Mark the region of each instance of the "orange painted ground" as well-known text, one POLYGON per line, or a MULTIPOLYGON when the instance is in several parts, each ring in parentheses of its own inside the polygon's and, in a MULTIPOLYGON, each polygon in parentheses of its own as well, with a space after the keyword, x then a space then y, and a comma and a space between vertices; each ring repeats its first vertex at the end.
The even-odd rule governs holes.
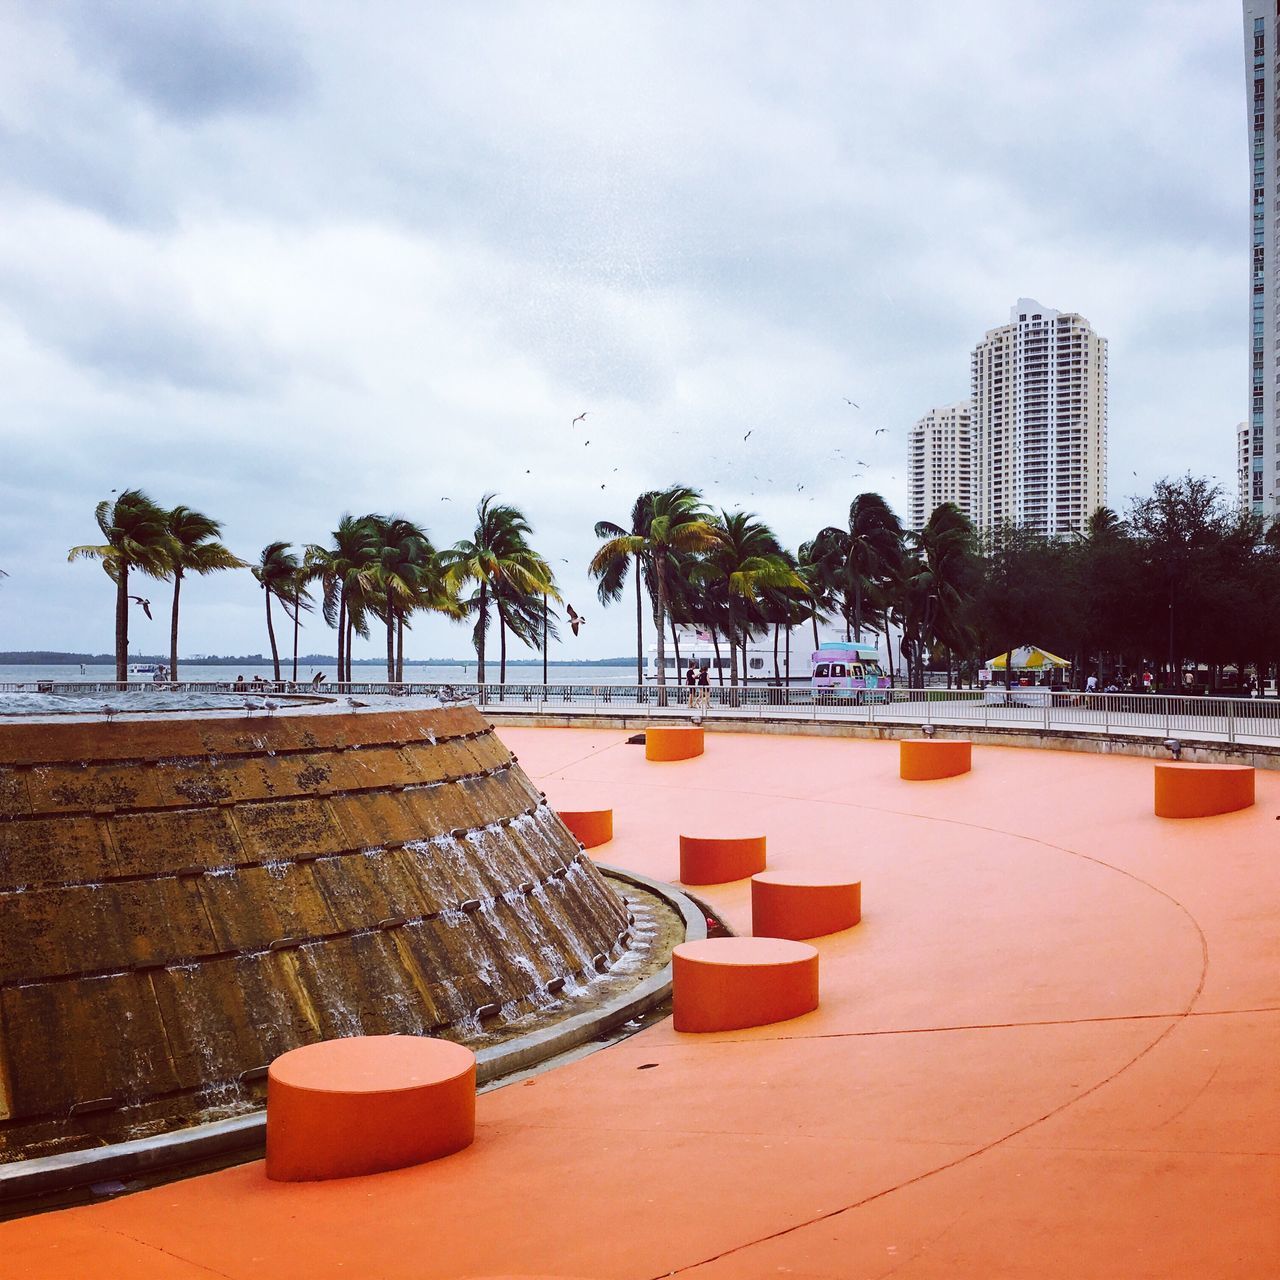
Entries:
MULTIPOLYGON (((1220 817, 1169 823, 1152 816, 1152 763, 1119 757, 975 747, 972 774, 928 784, 899 781, 897 743, 708 733, 705 757, 655 766, 617 730, 505 730, 502 734, 556 805, 587 792, 614 806, 616 835, 601 856, 665 879, 677 874, 679 830, 758 827, 767 833, 770 867, 822 866, 850 871, 863 880, 863 924, 819 941, 823 1005, 813 1014, 769 1028, 681 1037, 666 1022, 605 1051, 480 1098, 476 1145, 434 1165, 324 1185, 269 1184, 260 1162, 103 1204, 0 1225, 0 1274, 7 1277, 557 1277, 789 1277, 1008 1278, 1272 1277, 1280 1270, 1280 825, 1280 773, 1258 773, 1256 808, 1220 817)), ((744 931, 749 925, 750 882, 699 890, 744 931)))

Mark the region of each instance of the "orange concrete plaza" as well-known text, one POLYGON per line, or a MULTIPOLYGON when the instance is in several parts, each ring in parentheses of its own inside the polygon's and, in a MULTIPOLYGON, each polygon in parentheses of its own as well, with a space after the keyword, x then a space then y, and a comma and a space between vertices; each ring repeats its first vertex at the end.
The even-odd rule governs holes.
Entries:
MULTIPOLYGON (((606 859, 667 880, 679 870, 679 831, 756 828, 768 834, 771 868, 835 870, 863 881, 864 916, 858 927, 820 939, 821 1007, 781 1025, 683 1036, 667 1020, 612 1047, 479 1098, 475 1145, 430 1165, 319 1185, 269 1183, 261 1161, 102 1204, 0 1224, 0 1274, 9 1277, 556 1277, 894 1277, 898 1280, 1024 1277, 1272 1277, 1280 1257, 1280 956, 1280 773, 1258 772, 1256 807, 1223 816, 1170 822, 1153 816, 1150 760, 980 746, 972 774, 927 784, 900 781, 896 742, 707 733, 706 755, 680 764, 650 764, 621 730, 499 729, 555 805, 611 804, 620 820, 606 859)), ((699 889, 738 930, 750 931, 750 881, 699 889)))

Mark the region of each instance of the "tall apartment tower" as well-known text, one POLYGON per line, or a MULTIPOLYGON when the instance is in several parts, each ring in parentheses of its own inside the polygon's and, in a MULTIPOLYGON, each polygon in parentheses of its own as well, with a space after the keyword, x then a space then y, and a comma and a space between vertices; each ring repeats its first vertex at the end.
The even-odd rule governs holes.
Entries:
POLYGON ((908 526, 912 531, 920 532, 935 509, 942 503, 952 502, 971 518, 974 514, 973 505, 971 432, 972 424, 972 406, 967 400, 958 403, 931 409, 909 429, 907 470, 908 482, 908 526))
POLYGON ((1280 317, 1277 307, 1277 177, 1275 61, 1280 44, 1280 20, 1274 0, 1243 0, 1244 32, 1251 174, 1250 367, 1248 503, 1244 509, 1273 518, 1277 510, 1277 482, 1280 478, 1280 452, 1277 448, 1276 429, 1280 384, 1277 380, 1276 341, 1280 317))
POLYGON ((989 331, 973 351, 971 363, 973 422, 974 524, 988 531, 1008 521, 1053 538, 1082 529, 1095 508, 1106 503, 1107 344, 1081 315, 1056 311, 1024 297, 1012 309, 1009 324, 989 331))
POLYGON ((1252 510, 1252 465, 1251 430, 1248 422, 1242 422, 1236 427, 1237 445, 1237 503, 1241 512, 1248 512, 1252 510))

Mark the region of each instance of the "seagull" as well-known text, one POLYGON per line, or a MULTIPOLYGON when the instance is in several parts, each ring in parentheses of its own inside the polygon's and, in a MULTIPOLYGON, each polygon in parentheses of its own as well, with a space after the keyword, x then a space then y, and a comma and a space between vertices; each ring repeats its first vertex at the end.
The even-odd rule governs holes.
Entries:
POLYGON ((150 601, 141 597, 129 595, 129 599, 141 605, 148 620, 152 620, 152 615, 150 609, 150 601))
POLYGON ((846 403, 856 408, 861 408, 858 404, 847 397, 843 397, 846 403))
POLYGON ((749 431, 744 435, 743 440, 747 440, 751 436, 753 429, 749 431))
POLYGON ((572 606, 566 603, 566 609, 572 631, 576 637, 579 633, 580 627, 585 625, 586 620, 574 610, 572 606))
POLYGON ((587 411, 585 411, 572 420, 571 426, 575 426, 580 421, 584 420, 588 415, 587 411))
POLYGON ((359 701, 352 697, 348 697, 346 700, 349 707, 353 710, 369 705, 359 701))
POLYGON ((882 434, 887 432, 887 428, 881 428, 875 430, 874 435, 882 434))
POLYGON ((869 464, 862 460, 855 460, 856 465, 862 467, 867 467, 869 464))
POLYGON ((586 440, 584 443, 584 447, 589 446, 590 442, 590 440, 586 440))
POLYGON ((251 716, 254 711, 260 709, 260 704, 256 703, 250 699, 246 698, 244 701, 244 707, 247 715, 251 716))
POLYGON ((440 500, 442 502, 450 502, 452 498, 446 497, 441 497, 440 500))
POLYGON ((269 715, 273 714, 278 708, 279 704, 271 699, 266 699, 263 704, 265 709, 269 715))
POLYGON ((607 484, 603 483, 600 485, 600 489, 603 490, 606 488, 606 485, 607 484))
POLYGON ((103 716, 110 722, 112 718, 116 713, 116 709, 108 704, 104 704, 100 709, 103 716))

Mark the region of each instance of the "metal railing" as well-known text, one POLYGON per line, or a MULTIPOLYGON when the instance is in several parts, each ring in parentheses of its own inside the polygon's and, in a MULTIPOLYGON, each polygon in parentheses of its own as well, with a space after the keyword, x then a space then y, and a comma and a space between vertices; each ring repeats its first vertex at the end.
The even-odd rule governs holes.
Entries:
POLYGON ((0 693, 38 693, 60 697, 99 697, 125 711, 124 696, 144 711, 150 690, 197 695, 242 696, 251 702, 267 695, 394 699, 432 698, 446 703, 468 701, 493 714, 524 712, 597 716, 617 715, 677 718, 704 716, 897 725, 933 724, 943 728, 1036 729, 1045 731, 1194 738, 1229 743, 1280 741, 1280 699, 1133 693, 1093 694, 1037 687, 954 689, 889 688, 851 692, 766 684, 690 689, 686 686, 569 683, 485 685, 420 682, 397 684, 378 681, 327 682, 319 686, 270 681, 247 685, 230 682, 131 682, 125 691, 114 681, 40 681, 0 683, 0 693))

